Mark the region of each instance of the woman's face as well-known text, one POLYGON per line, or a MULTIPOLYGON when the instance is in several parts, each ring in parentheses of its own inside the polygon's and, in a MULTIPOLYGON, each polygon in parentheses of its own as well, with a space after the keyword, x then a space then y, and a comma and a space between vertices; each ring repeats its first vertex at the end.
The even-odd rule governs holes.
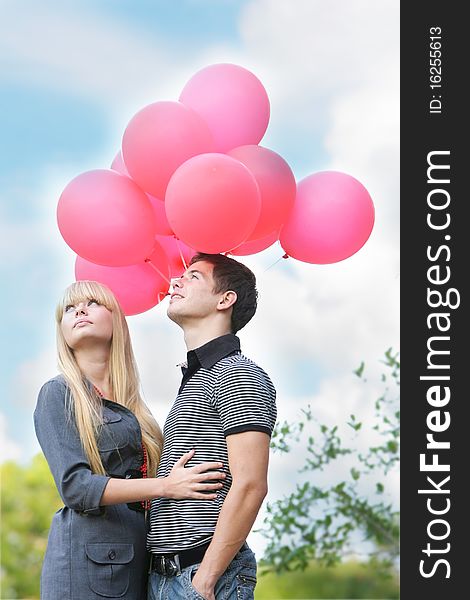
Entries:
POLYGON ((95 299, 79 301, 77 304, 65 306, 61 322, 61 329, 67 344, 74 350, 81 348, 100 345, 109 345, 111 341, 113 330, 113 319, 111 310, 100 304, 95 299))

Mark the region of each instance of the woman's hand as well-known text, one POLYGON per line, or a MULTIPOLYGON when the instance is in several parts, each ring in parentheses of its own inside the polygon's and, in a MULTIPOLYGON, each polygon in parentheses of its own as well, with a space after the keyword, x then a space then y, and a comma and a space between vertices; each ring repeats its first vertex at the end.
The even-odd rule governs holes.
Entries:
POLYGON ((209 494, 208 491, 215 491, 222 488, 223 484, 220 480, 225 478, 225 473, 218 471, 213 471, 213 469, 219 469, 223 467, 223 463, 219 462, 208 462, 192 467, 185 468, 185 464, 194 456, 195 451, 194 449, 184 454, 176 463, 168 476, 163 478, 164 484, 164 496, 168 498, 179 499, 215 499, 218 495, 214 492, 209 494))

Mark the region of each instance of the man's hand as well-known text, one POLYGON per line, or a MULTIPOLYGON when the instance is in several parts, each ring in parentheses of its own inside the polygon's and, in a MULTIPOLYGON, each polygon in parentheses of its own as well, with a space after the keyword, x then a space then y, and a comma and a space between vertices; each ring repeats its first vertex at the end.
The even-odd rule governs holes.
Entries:
POLYGON ((197 571, 194 576, 192 580, 192 584, 196 591, 206 600, 216 600, 214 588, 216 584, 210 585, 202 580, 202 577, 198 577, 200 573, 197 571))

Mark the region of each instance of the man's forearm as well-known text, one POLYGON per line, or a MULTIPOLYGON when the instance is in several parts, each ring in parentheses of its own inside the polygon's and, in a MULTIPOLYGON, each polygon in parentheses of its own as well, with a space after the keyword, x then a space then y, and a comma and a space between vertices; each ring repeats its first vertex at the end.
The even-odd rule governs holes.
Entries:
POLYGON ((206 584, 213 586, 228 566, 248 535, 253 525, 267 491, 266 487, 262 485, 237 485, 234 482, 223 504, 212 541, 198 570, 198 580, 203 579, 206 584))

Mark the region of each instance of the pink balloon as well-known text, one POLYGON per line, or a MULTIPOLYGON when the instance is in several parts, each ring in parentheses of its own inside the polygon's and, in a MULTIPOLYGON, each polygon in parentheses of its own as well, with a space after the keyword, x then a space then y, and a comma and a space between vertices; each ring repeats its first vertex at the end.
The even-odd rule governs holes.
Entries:
MULTIPOLYGON (((163 235, 161 236, 173 235, 173 232, 169 224, 167 219, 163 201, 148 194, 147 194, 155 214, 155 219, 156 223, 155 230, 156 234, 163 235)), ((121 152, 118 152, 115 157, 111 165, 111 169, 129 177, 130 177, 123 160, 121 152)))
POLYGON ((92 262, 112 266, 124 266, 143 261, 152 251, 154 245, 155 227, 155 217, 150 201, 144 192, 129 178, 113 171, 104 169, 89 171, 78 175, 65 187, 58 202, 57 213, 58 226, 65 241, 80 256, 92 262))
POLYGON ((124 132, 122 143, 122 154, 126 168, 133 179, 144 191, 158 198, 164 198, 168 182, 175 169, 188 159, 198 154, 212 151, 214 147, 212 136, 207 125, 201 117, 190 108, 178 102, 164 101, 151 104, 143 108, 131 119, 124 132))
POLYGON ((257 144, 262 138, 267 128, 270 115, 270 106, 268 97, 265 89, 258 78, 248 70, 235 64, 222 64, 211 65, 199 71, 191 77, 184 87, 179 98, 182 103, 198 112, 208 124, 214 138, 216 151, 225 152, 237 146, 248 144, 257 144))
POLYGON ((157 235, 156 238, 158 242, 166 253, 168 260, 170 271, 170 275, 172 278, 180 276, 186 269, 191 259, 196 253, 196 251, 188 246, 183 242, 174 237, 157 235))
POLYGON ((279 234, 278 232, 274 232, 260 239, 250 240, 243 243, 239 246, 230 251, 230 254, 235 255, 241 256, 254 254, 262 251, 266 249, 272 245, 278 240, 279 234))
POLYGON ((179 167, 169 182, 165 202, 168 220, 176 236, 190 246, 202 252, 217 253, 228 251, 244 242, 251 233, 259 217, 261 204, 258 186, 253 175, 242 163, 224 154, 210 153, 194 157, 179 167))
POLYGON ((150 201, 154 211, 156 223, 155 231, 157 235, 166 236, 173 236, 173 231, 168 221, 166 214, 165 206, 164 202, 150 195, 147 195, 150 201))
POLYGON ((346 259, 358 251, 365 243, 369 237, 374 223, 374 205, 368 192, 362 184, 352 176, 337 171, 326 171, 311 174, 299 182, 295 205, 280 234, 281 246, 289 256, 305 262, 320 264, 334 263, 346 259))
POLYGON ((146 311, 158 304, 168 293, 170 282, 169 268, 166 256, 162 248, 156 243, 154 251, 149 258, 150 262, 144 262, 134 265, 122 267, 113 267, 98 265, 77 256, 75 266, 75 272, 76 280, 92 280, 100 282, 106 285, 112 290, 119 302, 125 315, 135 315, 146 311))
POLYGON ((111 165, 111 169, 129 177, 131 177, 130 176, 126 167, 123 160, 121 151, 119 151, 116 155, 111 165))
POLYGON ((235 148, 227 153, 229 155, 245 164, 255 177, 259 187, 261 199, 261 213, 257 225, 248 240, 255 240, 265 237, 280 229, 285 222, 294 204, 296 193, 296 183, 294 175, 288 163, 278 154, 264 147, 255 145, 246 145, 235 148))

